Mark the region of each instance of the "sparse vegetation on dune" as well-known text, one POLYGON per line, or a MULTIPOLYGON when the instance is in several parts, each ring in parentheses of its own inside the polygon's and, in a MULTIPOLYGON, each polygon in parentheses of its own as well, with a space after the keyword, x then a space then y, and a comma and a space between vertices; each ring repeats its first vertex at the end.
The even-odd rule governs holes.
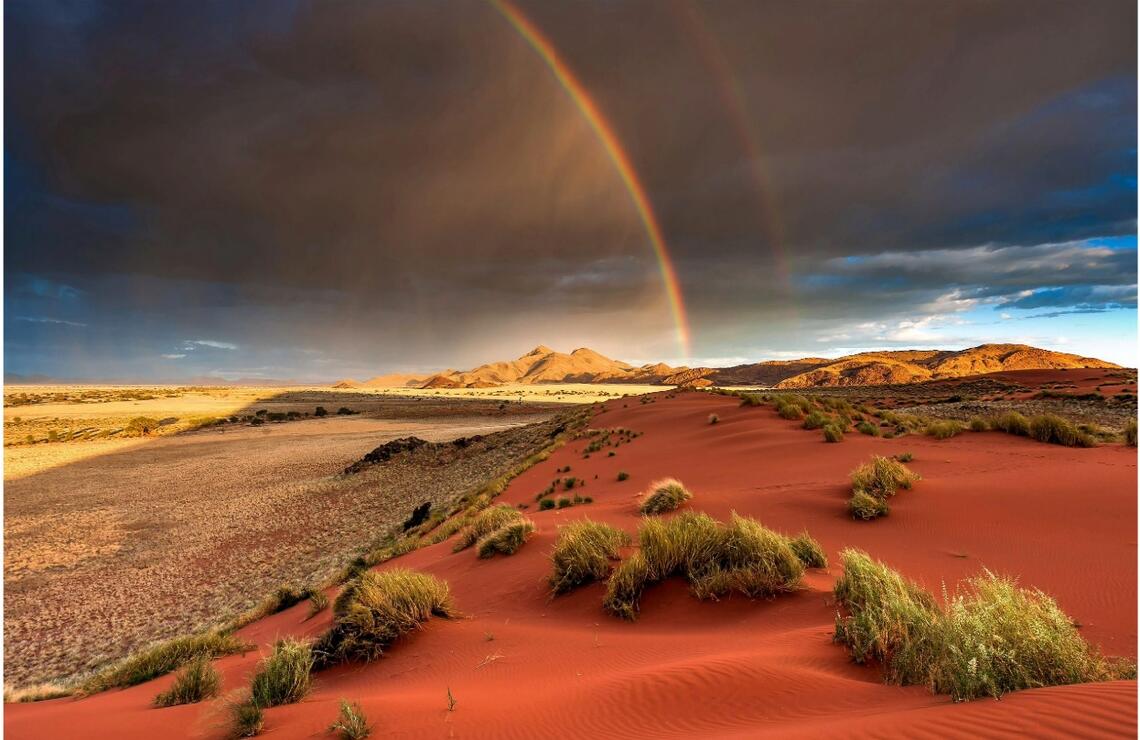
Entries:
POLYGON ((792 549, 805 567, 818 568, 825 568, 828 564, 826 554, 819 542, 818 542, 805 531, 788 541, 792 549))
POLYGON ((651 483, 647 491, 643 495, 638 509, 644 514, 650 515, 663 513, 677 509, 681 504, 692 498, 692 494, 688 491, 680 481, 672 478, 666 478, 651 483))
POLYGON ((261 708, 266 708, 300 701, 310 691, 312 682, 311 673, 314 663, 314 657, 311 645, 307 642, 291 639, 286 639, 275 643, 272 654, 263 658, 251 680, 250 689, 252 703, 261 708))
POLYGON ((617 558, 621 547, 629 544, 630 538, 626 532, 609 525, 583 519, 560 528, 554 548, 551 554, 552 572, 549 581, 553 593, 561 594, 587 583, 605 578, 610 572, 611 562, 617 558))
POLYGON ((836 443, 841 442, 844 438, 844 434, 841 428, 834 424, 828 424, 823 427, 823 437, 825 442, 832 443, 836 443))
POLYGON ((371 735, 371 728, 359 704, 350 703, 345 699, 341 699, 339 717, 330 727, 330 731, 335 733, 343 740, 363 740, 371 735))
POLYGON ((900 461, 880 456, 874 456, 871 462, 860 465, 850 474, 853 492, 865 492, 882 499, 888 498, 895 495, 898 489, 909 489, 920 477, 908 469, 900 461))
POLYGON ((884 516, 889 513, 889 507, 886 501, 863 491, 855 491, 849 500, 848 509, 854 519, 869 520, 884 516))
POLYGON ((1039 441, 1048 443, 1074 447, 1096 447, 1096 441, 1094 436, 1080 429, 1070 422, 1056 415, 1047 414, 1030 418, 1030 436, 1039 441))
POLYGON ((960 701, 989 696, 997 698, 1008 692, 1030 688, 1115 679, 1135 675, 1135 664, 1108 660, 1091 650, 1069 618, 1045 592, 1019 588, 1013 580, 989 573, 969 580, 942 608, 926 591, 863 552, 851 549, 843 551, 844 574, 835 585, 835 596, 848 612, 837 616, 835 639, 848 647, 857 662, 874 660, 882 665, 888 682, 902 685, 921 684, 960 701))
POLYGON ((203 655, 192 660, 179 671, 173 685, 167 690, 159 694, 154 701, 156 706, 163 707, 199 702, 217 695, 221 686, 221 675, 211 664, 209 658, 203 655))
POLYGON ((230 730, 230 736, 236 738, 254 737, 260 734, 264 725, 264 713, 262 708, 251 700, 247 700, 236 702, 229 705, 231 725, 230 730))
MULTIPOLYGON (((686 578, 695 597, 703 599, 717 599, 734 592, 753 598, 764 598, 798 589, 804 565, 788 537, 763 527, 758 521, 734 514, 726 525, 702 513, 686 512, 668 520, 652 517, 643 522, 639 531, 640 550, 622 563, 611 577, 602 606, 613 615, 632 620, 639 614, 641 596, 647 586, 673 576, 686 578)), ((815 542, 808 537, 800 544, 809 547, 815 542)))
POLYGON ((154 645, 100 671, 79 685, 80 693, 94 693, 112 688, 127 687, 142 683, 175 670, 192 660, 204 656, 212 658, 250 650, 252 646, 229 633, 211 631, 204 633, 178 638, 154 645))
POLYGON ((965 428, 961 423, 955 420, 940 420, 927 425, 925 429, 925 434, 941 440, 951 438, 963 432, 965 428))
POLYGON ((480 539, 477 544, 477 553, 480 558, 489 558, 497 554, 512 555, 523 545, 528 537, 535 529, 535 525, 530 519, 521 518, 498 528, 480 539))
POLYGON ((1123 431, 1125 443, 1130 446, 1137 447, 1137 431, 1138 427, 1136 419, 1132 419, 1126 425, 1123 431))
POLYGON ((514 508, 505 504, 500 504, 486 509, 476 514, 469 525, 462 529, 453 548, 453 552, 458 552, 474 545, 498 530, 528 521, 514 508))
POLYGON ((417 628, 434 616, 449 618, 457 615, 447 584, 433 576, 405 569, 394 568, 382 571, 367 571, 346 586, 333 604, 333 626, 318 640, 313 649, 316 665, 320 667, 349 660, 371 661, 377 659, 399 637, 417 628))

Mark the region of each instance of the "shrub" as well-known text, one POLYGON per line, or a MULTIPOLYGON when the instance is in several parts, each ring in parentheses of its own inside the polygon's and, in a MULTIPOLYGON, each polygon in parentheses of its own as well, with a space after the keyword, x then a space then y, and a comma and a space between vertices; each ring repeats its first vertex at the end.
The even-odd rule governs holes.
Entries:
POLYGON ((321 406, 317 406, 315 409, 314 416, 318 417, 322 417, 327 416, 328 412, 325 408, 321 406))
POLYGON ((909 452, 905 452, 899 454, 895 456, 895 459, 900 462, 903 463, 911 462, 913 459, 913 454, 909 452))
POLYGON ((699 598, 718 598, 734 591, 752 598, 769 597, 798 588, 804 567, 787 537, 767 529, 754 520, 733 514, 727 526, 702 513, 686 512, 666 521, 655 517, 644 520, 639 532, 640 552, 625 561, 612 576, 603 605, 611 614, 628 619, 636 619, 643 590, 649 584, 677 575, 687 578, 693 595, 699 598))
POLYGON ((860 421, 856 426, 856 430, 863 434, 873 436, 878 436, 878 430, 876 426, 867 421, 860 421))
POLYGON ((629 479, 630 476, 628 472, 624 471, 619 471, 617 475, 617 481, 621 482, 629 479))
POLYGON ((1008 692, 1030 688, 1114 679, 1135 674, 1134 664, 1109 661, 1090 649, 1068 616, 1044 592, 1019 588, 1014 581, 988 572, 971 580, 941 609, 930 594, 857 549, 843 551, 844 574, 835 585, 835 596, 847 608, 848 616, 837 615, 835 639, 846 644, 857 662, 873 659, 882 665, 889 683, 906 684, 924 683, 937 693, 946 693, 959 702, 986 696, 997 698, 1008 692))
POLYGON ((691 493, 685 488, 681 482, 671 478, 666 478, 651 483, 648 492, 643 495, 639 508, 642 514, 651 515, 675 510, 684 502, 692 497, 691 493))
POLYGON ((864 492, 881 499, 885 499, 895 495, 898 488, 909 489, 920 477, 908 469, 899 461, 880 456, 874 456, 871 462, 861 465, 852 472, 851 479, 853 492, 864 492))
POLYGON ((350 704, 346 699, 341 699, 339 718, 330 726, 329 730, 335 733, 344 740, 362 740, 370 736, 371 729, 363 712, 358 704, 350 704))
POLYGON ((564 593, 586 583, 604 578, 610 571, 610 561, 617 558, 620 548, 630 543, 630 537, 626 532, 609 525, 582 519, 559 529, 558 537, 551 555, 552 571, 549 582, 554 594, 564 593))
POLYGON ((789 541, 790 546, 805 567, 824 568, 828 565, 826 554, 821 545, 805 531, 789 541))
POLYGON ((480 558, 489 558, 497 554, 512 555, 523 545, 528 537, 535 529, 533 522, 528 519, 522 518, 519 520, 503 526, 480 539, 477 544, 477 553, 480 558))
POLYGON ((251 681, 251 701, 258 706, 263 708, 298 702, 307 694, 311 687, 311 671, 314 665, 314 658, 311 646, 306 642, 290 639, 286 639, 276 643, 272 654, 262 660, 251 681))
POLYGON ((990 428, 1004 432, 1020 436, 1029 436, 1030 430, 1029 420, 1024 416, 1017 412, 1008 412, 990 419, 989 424, 990 428))
MULTIPOLYGON (((130 436, 146 436, 157 429, 159 425, 159 420, 153 418, 142 416, 131 418, 125 427, 125 435, 130 436)), ((55 433, 53 429, 49 434, 49 438, 55 433)))
POLYGON ((506 504, 501 504, 496 506, 485 509, 475 516, 471 523, 461 531, 453 548, 453 552, 459 552, 475 544, 481 539, 501 528, 524 520, 523 516, 514 508, 506 504))
POLYGON ((762 396, 755 394, 740 394, 741 401, 740 406, 758 406, 763 405, 764 402, 762 396))
POLYGON ((349 660, 371 661, 378 658, 399 637, 419 627, 433 616, 450 617, 456 615, 446 583, 430 575, 404 569, 392 569, 383 571, 366 571, 346 586, 334 603, 334 624, 318 641, 314 648, 318 667, 349 660))
POLYGON ((329 598, 323 591, 315 590, 309 595, 310 606, 309 617, 312 618, 329 606, 329 598))
POLYGON ((251 700, 230 704, 230 710, 232 726, 232 735, 237 738, 252 737, 260 734, 264 724, 263 709, 251 700))
POLYGON ((830 417, 823 413, 817 410, 813 410, 804 418, 803 427, 809 430, 821 428, 830 422, 830 417))
POLYGON ((868 520, 887 515, 890 511, 886 501, 863 491, 857 491, 852 496, 848 503, 849 510, 853 518, 868 520))
POLYGON ((340 407, 337 411, 337 415, 353 415, 355 412, 350 409, 351 408, 345 407, 340 407))
POLYGON ((837 426, 833 424, 828 424, 823 427, 823 437, 826 443, 837 443, 842 441, 844 437, 843 431, 837 426))
POLYGON ((776 403, 777 413, 782 418, 790 420, 799 420, 804 418, 804 412, 798 405, 776 403))
POLYGON ((539 501, 539 508, 541 512, 546 510, 553 509, 556 505, 554 500, 549 498, 544 498, 539 501))
POLYGON ((971 431, 978 432, 982 432, 988 430, 989 427, 985 419, 979 417, 975 417, 971 419, 969 424, 971 431))
POLYGON ((719 423, 719 415, 713 413, 708 416, 708 423, 711 425, 719 423))
POLYGON ((1038 441, 1066 446, 1089 447, 1096 446, 1096 440, 1092 435, 1079 429, 1068 421, 1051 413, 1033 417, 1030 421, 1030 436, 1038 441))
POLYGON ((959 422, 955 420, 940 420, 927 425, 925 430, 925 434, 941 440, 950 438, 964 431, 963 425, 959 422))
POLYGON ((173 684, 168 690, 161 693, 154 700, 156 706, 163 707, 199 702, 217 695, 221 686, 221 675, 211 664, 209 658, 203 655, 192 660, 179 671, 173 684))
POLYGON ((564 497, 560 497, 557 501, 557 508, 561 509, 569 507, 573 504, 570 498, 564 497))
POLYGON ((173 671, 199 656, 214 658, 248 650, 252 647, 232 634, 221 632, 208 632, 200 634, 182 637, 159 643, 128 657, 91 677, 80 686, 81 693, 94 693, 112 688, 133 686, 173 671))
POLYGON ((1127 445, 1137 447, 1137 429, 1138 427, 1136 419, 1132 419, 1124 426, 1124 438, 1127 445))

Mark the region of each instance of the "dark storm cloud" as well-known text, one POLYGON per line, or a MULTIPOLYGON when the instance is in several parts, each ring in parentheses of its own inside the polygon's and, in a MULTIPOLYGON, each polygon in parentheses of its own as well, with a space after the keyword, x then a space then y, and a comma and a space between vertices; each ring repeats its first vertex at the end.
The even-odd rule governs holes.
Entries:
MULTIPOLYGON (((654 261, 628 195, 589 126, 540 60, 487 3, 486 2, 11 2, 6 4, 6 313, 88 326, 7 321, 9 358, 63 357, 159 375, 176 362, 211 369, 182 343, 199 337, 234 345, 275 371, 316 374, 328 367, 461 363, 558 337, 649 357, 676 354, 654 261), (36 292, 35 285, 71 286, 69 299, 36 292)), ((700 354, 719 355, 736 322, 767 321, 777 335, 798 317, 845 317, 890 299, 897 314, 918 310, 952 291, 973 301, 1064 287, 1071 306, 1135 305, 1118 294, 1135 283, 1135 252, 1120 251, 1052 273, 1058 244, 1136 232, 1136 5, 1126 2, 760 3, 742 2, 528 3, 521 7, 553 42, 604 111, 644 182, 677 263, 700 354), (826 291, 828 279, 877 290, 826 291)))

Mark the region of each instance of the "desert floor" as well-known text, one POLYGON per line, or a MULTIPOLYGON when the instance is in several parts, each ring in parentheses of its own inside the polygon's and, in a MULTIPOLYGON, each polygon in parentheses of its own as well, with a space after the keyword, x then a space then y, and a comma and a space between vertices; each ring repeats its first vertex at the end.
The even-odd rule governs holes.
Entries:
MULTIPOLYGON (((831 637, 836 611, 831 592, 842 547, 861 547, 936 593, 988 568, 1049 592, 1080 625, 1084 637, 1110 655, 1136 657, 1136 449, 1113 443, 1090 449, 1065 448, 993 432, 968 433, 943 441, 914 436, 886 439, 852 433, 840 444, 824 444, 819 434, 779 418, 770 406, 743 407, 733 398, 694 393, 657 395, 651 404, 611 400, 592 421, 593 428, 627 427, 644 434, 608 454, 582 457, 588 438, 569 443, 513 481, 500 500, 525 505, 539 529, 515 556, 482 561, 470 550, 452 554, 450 541, 421 549, 379 566, 421 569, 448 581, 463 618, 433 621, 372 664, 343 666, 316 674, 315 690, 301 703, 266 710, 267 738, 325 737, 342 697, 361 704, 380 737, 1016 737, 1135 737, 1136 681, 1052 687, 958 705, 921 687, 886 686, 877 667, 855 665, 831 637), (676 475, 695 493, 687 507, 724 519, 734 510, 788 533, 809 530, 826 548, 833 567, 809 572, 804 590, 769 601, 697 602, 676 579, 647 590, 638 622, 626 623, 601 611, 602 583, 552 599, 545 581, 558 525, 586 516, 635 532, 640 517, 634 498, 651 480, 676 475), (873 455, 911 452, 922 481, 893 499, 890 517, 872 522, 853 521, 845 512, 850 470, 873 455), (534 497, 569 464, 595 503, 561 510, 535 511, 534 497), (447 711, 449 690, 458 703, 447 711)), ((5 728, 11 738, 84 737, 96 738, 224 737, 226 699, 156 710, 152 698, 172 682, 169 676, 131 688, 84 698, 5 706, 5 728)), ((307 603, 244 627, 241 634, 265 651, 281 635, 316 635, 329 626, 328 610, 309 620, 307 603)), ((259 657, 254 653, 217 660, 230 697, 246 686, 259 657)))
MULTIPOLYGON (((342 565, 353 550, 365 545, 423 501, 422 474, 412 471, 342 485, 333 476, 373 448, 390 439, 413 435, 433 442, 495 432, 548 418, 540 407, 514 407, 528 413, 500 414, 496 405, 465 405, 449 400, 446 415, 425 402, 407 410, 385 399, 385 406, 349 403, 363 413, 253 426, 239 424, 141 439, 59 442, 5 448, 5 677, 8 684, 45 680, 84 670, 157 640, 217 622, 219 617, 248 608, 280 585, 319 582, 342 565), (404 416, 410 410, 426 416, 382 419, 377 414, 404 416)), ((238 391, 227 408, 218 394, 127 403, 131 414, 141 408, 152 415, 221 414, 230 407, 282 408, 312 402, 312 396, 264 403, 265 392, 238 391)), ((432 495, 445 498, 477 485, 504 460, 490 459, 487 467, 454 465, 437 474, 432 495)), ((105 404, 58 404, 11 409, 25 416, 78 414, 87 419, 122 417, 124 401, 105 404)))

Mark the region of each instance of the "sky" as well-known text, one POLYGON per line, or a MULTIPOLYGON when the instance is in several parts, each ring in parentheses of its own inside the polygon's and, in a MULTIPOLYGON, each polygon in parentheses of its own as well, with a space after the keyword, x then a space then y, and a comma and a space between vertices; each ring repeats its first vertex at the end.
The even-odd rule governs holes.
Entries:
POLYGON ((275 2, 10 0, 4 4, 4 365, 6 375, 158 382, 207 378, 321 380, 474 365, 521 355, 539 343, 565 351, 584 345, 625 361, 709 365, 898 348, 961 348, 987 342, 1025 343, 1137 365, 1137 12, 1135 2, 821 0, 813 3, 660 0, 275 2))

